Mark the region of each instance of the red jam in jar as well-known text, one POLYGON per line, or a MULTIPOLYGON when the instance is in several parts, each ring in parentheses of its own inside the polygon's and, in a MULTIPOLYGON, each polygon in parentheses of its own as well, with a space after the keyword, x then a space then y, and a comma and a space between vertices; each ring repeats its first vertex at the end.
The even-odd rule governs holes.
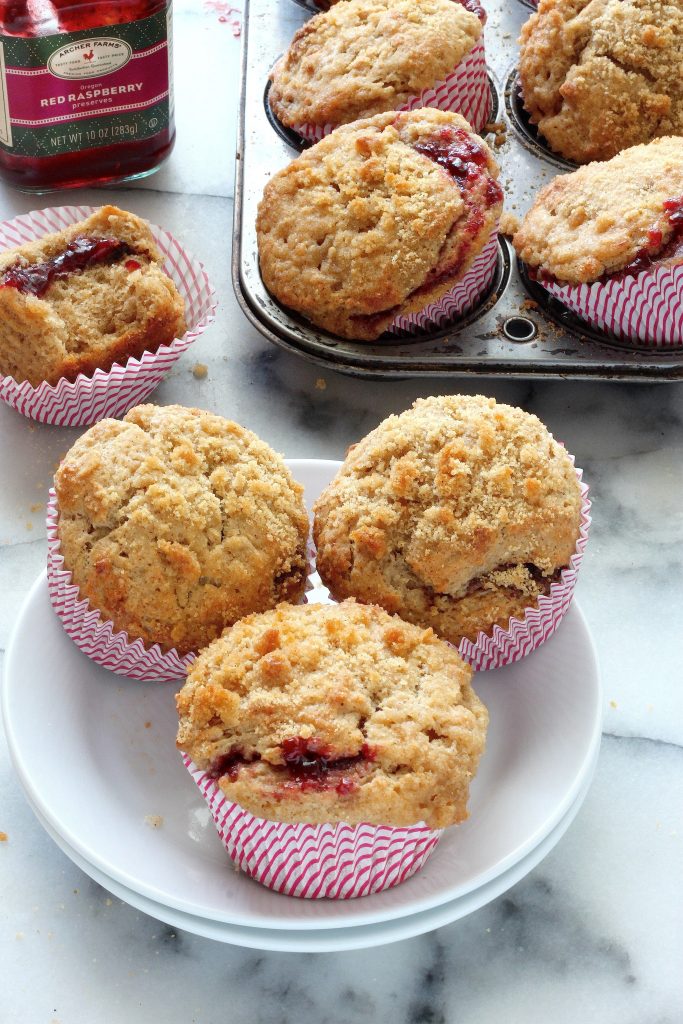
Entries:
POLYGON ((170 153, 175 140, 172 85, 172 37, 171 0, 0 0, 0 178, 24 191, 39 192, 123 181, 153 173, 170 153))

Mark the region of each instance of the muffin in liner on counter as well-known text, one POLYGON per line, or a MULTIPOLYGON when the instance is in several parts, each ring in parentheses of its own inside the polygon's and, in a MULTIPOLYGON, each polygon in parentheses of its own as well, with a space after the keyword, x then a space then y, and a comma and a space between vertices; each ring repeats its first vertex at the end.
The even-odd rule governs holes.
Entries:
POLYGON ((179 357, 212 320, 216 299, 203 267, 168 233, 115 206, 96 209, 83 207, 47 208, 0 224, 0 245, 8 247, 0 256, 0 398, 25 415, 44 422, 61 425, 84 425, 109 415, 119 415, 145 398, 179 357))

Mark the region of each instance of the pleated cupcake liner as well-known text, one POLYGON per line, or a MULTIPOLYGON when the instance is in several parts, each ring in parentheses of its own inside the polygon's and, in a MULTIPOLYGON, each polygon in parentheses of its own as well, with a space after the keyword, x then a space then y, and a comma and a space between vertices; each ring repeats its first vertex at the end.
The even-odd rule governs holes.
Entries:
MULTIPOLYGON (((141 639, 130 640, 127 631, 117 631, 112 621, 102 617, 99 611, 92 607, 88 599, 81 598, 79 587, 72 582, 72 573, 65 568, 58 531, 59 510, 55 489, 50 488, 46 520, 48 545, 47 566, 47 578, 50 600, 67 634, 84 654, 100 666, 121 675, 143 682, 165 682, 183 680, 196 656, 196 651, 180 656, 175 649, 165 653, 157 643, 147 647, 141 639)), ((313 587, 308 573, 302 603, 307 602, 307 594, 313 587)), ((310 571, 310 541, 307 550, 307 559, 310 571)))
POLYGON ((567 567, 561 570, 559 580, 552 583, 548 594, 539 596, 536 606, 528 608, 522 618, 510 618, 507 628, 494 627, 490 636, 481 631, 474 642, 464 638, 458 647, 459 655, 477 671, 496 669, 516 662, 541 646, 557 629, 571 603, 589 535, 591 502, 588 497, 589 487, 582 481, 583 470, 576 469, 581 491, 581 504, 579 534, 574 552, 567 567))
MULTIPOLYGON (((19 383, 10 376, 0 376, 0 399, 31 419, 58 426, 80 426, 89 425, 103 418, 122 415, 147 397, 167 374, 177 360, 213 321, 217 302, 214 291, 203 265, 186 251, 172 235, 161 228, 150 224, 154 239, 164 257, 163 270, 174 282, 185 302, 185 317, 188 328, 183 336, 153 351, 144 352, 140 358, 130 358, 124 363, 115 363, 108 372, 97 368, 91 377, 80 373, 73 383, 63 377, 55 386, 44 382, 35 387, 26 381, 19 383)), ((0 249, 10 249, 38 239, 48 233, 62 230, 94 213, 97 207, 81 206, 64 206, 35 211, 0 224, 0 249)))
POLYGON ((421 869, 438 843, 442 832, 433 830, 423 823, 401 828, 387 826, 335 824, 292 824, 267 820, 256 817, 227 798, 216 781, 196 766, 185 754, 184 763, 207 803, 222 842, 235 865, 261 884, 281 894, 306 899, 352 899, 379 892, 401 883, 421 869))
POLYGON ((669 349, 683 346, 683 265, 660 264, 653 269, 642 271, 634 276, 586 284, 573 285, 551 280, 538 279, 545 289, 580 317, 599 330, 608 331, 619 338, 655 348, 669 349))
MULTIPOLYGON (((477 42, 457 66, 442 80, 412 97, 396 108, 397 112, 432 107, 461 114, 476 132, 481 132, 488 120, 491 102, 483 33, 477 42)), ((317 142, 332 132, 338 126, 334 124, 319 125, 310 123, 300 123, 291 126, 296 133, 310 142, 317 142)))
POLYGON ((397 316, 388 329, 391 333, 406 332, 435 329, 445 326, 458 317, 463 315, 475 307, 491 286, 496 270, 498 255, 497 229, 494 229, 490 239, 464 276, 443 296, 415 313, 397 316))

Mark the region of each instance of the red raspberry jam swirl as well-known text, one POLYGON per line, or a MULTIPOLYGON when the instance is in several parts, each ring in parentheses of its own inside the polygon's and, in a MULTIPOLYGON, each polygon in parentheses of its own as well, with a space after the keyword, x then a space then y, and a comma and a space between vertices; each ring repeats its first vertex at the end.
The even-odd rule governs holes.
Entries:
MULTIPOLYGON (((42 298, 54 280, 61 279, 95 265, 108 264, 116 262, 125 256, 134 255, 134 251, 127 243, 115 238, 78 236, 71 241, 64 250, 54 257, 43 262, 27 265, 16 264, 5 271, 0 280, 0 287, 12 287, 24 294, 29 294, 42 298)), ((141 266, 137 261, 131 260, 126 263, 127 269, 137 269, 141 266)))
POLYGON ((465 207, 464 222, 458 226, 461 243, 450 266, 439 273, 432 273, 418 291, 425 290, 447 278, 456 276, 465 262, 471 249, 473 240, 481 231, 484 223, 484 210, 502 202, 503 193, 498 183, 488 172, 488 159, 486 151, 473 135, 461 128, 445 126, 432 135, 415 143, 413 149, 432 160, 445 170, 458 185, 465 207))
MULTIPOLYGON (((611 281, 619 282, 638 275, 664 262, 677 258, 683 259, 683 196, 664 201, 663 208, 669 222, 673 226, 673 231, 666 243, 662 247, 663 233, 660 228, 651 228, 647 233, 647 244, 637 252, 633 260, 625 267, 612 272, 606 272, 590 283, 607 283, 611 281)), ((528 268, 530 278, 542 282, 566 284, 547 272, 538 268, 528 268)))
MULTIPOLYGON (((286 776, 285 787, 303 792, 335 790, 339 796, 346 796, 356 791, 357 783, 352 776, 359 767, 374 760, 375 752, 365 743, 358 754, 340 758, 333 757, 330 748, 317 738, 294 737, 285 740, 280 744, 284 765, 268 765, 271 769, 286 776)), ((241 767, 259 760, 258 754, 249 758, 236 748, 216 759, 207 774, 214 779, 227 775, 232 782, 237 780, 241 767)))

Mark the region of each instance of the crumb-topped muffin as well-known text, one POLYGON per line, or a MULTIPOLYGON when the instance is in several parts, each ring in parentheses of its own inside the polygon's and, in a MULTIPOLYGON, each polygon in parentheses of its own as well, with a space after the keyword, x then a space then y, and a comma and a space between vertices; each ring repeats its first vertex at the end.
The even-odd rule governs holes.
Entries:
POLYGON ((269 101, 274 114, 287 126, 341 124, 397 108, 414 96, 445 78, 472 49, 482 35, 482 20, 456 0, 345 0, 324 13, 314 16, 297 31, 288 50, 272 71, 269 101))
POLYGON ((541 274, 570 283, 592 282, 617 275, 635 275, 661 262, 683 263, 683 137, 668 137, 625 150, 609 161, 592 163, 569 174, 558 176, 542 190, 512 239, 520 259, 541 274))
POLYGON ((683 75, 681 71, 681 48, 683 37, 683 8, 679 0, 540 0, 537 11, 522 28, 519 69, 524 105, 553 150, 578 163, 611 158, 622 149, 665 135, 683 134, 683 75))
POLYGON ((98 368, 108 371, 115 362, 125 362, 185 334, 184 302, 174 283, 162 270, 163 259, 148 225, 136 216, 112 206, 104 206, 85 219, 58 232, 0 254, 0 374, 38 386, 43 380, 54 386, 61 377, 74 382, 79 373, 90 375, 98 368))
POLYGON ((369 824, 403 826, 423 821, 435 829, 454 824, 466 818, 469 787, 484 748, 488 715, 470 685, 471 671, 455 651, 432 633, 391 616, 381 609, 347 601, 339 605, 279 605, 275 610, 243 619, 202 652, 189 671, 187 682, 176 698, 180 720, 177 743, 197 765, 217 780, 227 797, 259 818, 288 822, 369 824))
POLYGON ((339 472, 314 505, 314 530, 318 572, 333 596, 378 604, 412 622, 430 627, 457 646, 464 637, 474 641, 480 631, 490 634, 496 624, 506 629, 510 617, 519 617, 547 592, 573 553, 579 535, 581 500, 579 483, 571 459, 535 416, 483 396, 453 396, 418 400, 407 412, 388 418, 350 450, 339 472))
POLYGON ((359 340, 376 340, 398 315, 418 311, 445 294, 462 278, 496 230, 503 197, 497 181, 499 168, 487 146, 460 115, 428 108, 410 112, 386 113, 339 128, 280 171, 267 184, 258 210, 257 231, 261 272, 267 289, 282 303, 331 333, 359 340))
POLYGON ((207 644, 241 616, 302 597, 307 574, 306 545, 309 524, 300 485, 295 482, 280 456, 250 431, 217 415, 179 406, 142 405, 131 410, 123 420, 102 420, 83 434, 64 457, 54 478, 59 510, 58 533, 65 566, 84 599, 133 640, 186 654, 207 644))

